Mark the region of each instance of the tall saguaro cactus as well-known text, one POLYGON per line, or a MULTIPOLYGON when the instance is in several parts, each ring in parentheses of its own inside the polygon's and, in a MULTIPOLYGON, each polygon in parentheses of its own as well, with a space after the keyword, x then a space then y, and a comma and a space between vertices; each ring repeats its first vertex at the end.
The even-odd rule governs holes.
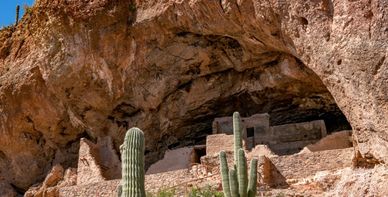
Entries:
POLYGON ((138 128, 134 127, 127 131, 125 136, 124 143, 120 147, 122 162, 122 182, 121 188, 118 189, 119 197, 145 197, 145 188, 144 184, 145 180, 144 169, 144 135, 142 131, 138 128))
POLYGON ((242 147, 242 131, 241 120, 240 116, 238 112, 234 112, 233 117, 234 146, 234 167, 229 170, 226 157, 226 153, 223 151, 220 152, 220 166, 222 181, 223 190, 225 197, 254 197, 257 191, 256 187, 257 183, 257 160, 252 158, 250 165, 250 172, 249 183, 248 180, 247 167, 247 163, 244 151, 242 147))
POLYGON ((241 120, 240 116, 238 112, 234 112, 233 115, 233 126, 234 144, 234 161, 236 165, 238 162, 238 155, 239 149, 242 149, 242 129, 243 129, 241 124, 241 120))
POLYGON ((16 25, 17 25, 19 21, 19 17, 20 7, 18 4, 16 7, 16 16, 15 21, 16 25))

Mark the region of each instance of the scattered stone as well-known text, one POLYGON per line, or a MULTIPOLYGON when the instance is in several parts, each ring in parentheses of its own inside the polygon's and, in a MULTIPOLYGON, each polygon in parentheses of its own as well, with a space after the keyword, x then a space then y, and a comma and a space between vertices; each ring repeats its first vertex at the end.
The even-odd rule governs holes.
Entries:
MULTIPOLYGON (((43 183, 37 186, 33 187, 32 187, 25 193, 25 197, 58 197, 59 195, 59 186, 58 188, 59 183, 63 181, 64 177, 64 171, 63 167, 59 164, 53 166, 51 170, 46 177, 43 183)), ((65 186, 67 185, 62 185, 65 186)))
POLYGON ((57 185, 58 182, 63 179, 63 175, 64 171, 63 167, 61 165, 57 164, 58 165, 55 165, 47 176, 43 183, 43 185, 47 187, 51 187, 57 185))

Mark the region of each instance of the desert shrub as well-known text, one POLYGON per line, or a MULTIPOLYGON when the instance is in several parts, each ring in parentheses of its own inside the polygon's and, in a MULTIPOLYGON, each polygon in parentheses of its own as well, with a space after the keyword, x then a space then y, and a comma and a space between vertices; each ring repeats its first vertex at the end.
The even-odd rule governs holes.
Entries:
POLYGON ((146 192, 146 197, 174 197, 176 193, 175 189, 161 189, 156 193, 155 194, 148 192, 146 192))
POLYGON ((223 197, 223 193, 218 191, 213 188, 209 186, 207 186, 203 188, 193 187, 192 187, 188 194, 189 197, 223 197))

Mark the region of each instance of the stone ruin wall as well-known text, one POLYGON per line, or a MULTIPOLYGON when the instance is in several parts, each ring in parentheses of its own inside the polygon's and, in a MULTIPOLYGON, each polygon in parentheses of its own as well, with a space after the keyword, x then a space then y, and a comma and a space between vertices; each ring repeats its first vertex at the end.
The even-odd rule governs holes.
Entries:
MULTIPOLYGON (((248 149, 252 149, 259 144, 267 144, 272 150, 278 154, 290 154, 298 152, 308 145, 316 142, 327 135, 325 123, 323 120, 318 120, 307 122, 296 123, 274 126, 270 126, 270 115, 266 114, 256 114, 245 118, 241 118, 243 127, 243 138, 248 149)), ((216 118, 213 122, 213 134, 233 134, 233 121, 232 117, 222 117, 220 118, 216 118)))

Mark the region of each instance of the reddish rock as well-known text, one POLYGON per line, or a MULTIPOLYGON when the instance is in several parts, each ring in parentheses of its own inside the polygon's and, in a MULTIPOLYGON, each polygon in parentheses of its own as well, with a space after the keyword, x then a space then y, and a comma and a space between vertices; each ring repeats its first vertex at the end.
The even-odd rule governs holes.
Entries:
POLYGON ((62 166, 60 165, 55 165, 47 176, 43 183, 43 185, 47 187, 51 187, 57 185, 57 183, 63 179, 64 174, 64 170, 62 166))

